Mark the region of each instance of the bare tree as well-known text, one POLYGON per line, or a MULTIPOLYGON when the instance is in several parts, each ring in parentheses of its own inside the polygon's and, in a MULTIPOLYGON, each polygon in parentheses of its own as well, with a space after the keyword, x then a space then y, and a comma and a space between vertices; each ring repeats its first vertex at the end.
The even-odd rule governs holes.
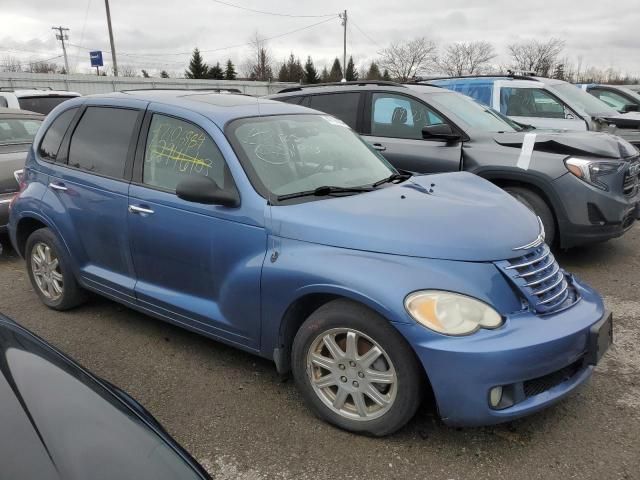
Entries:
POLYGON ((447 47, 443 56, 438 59, 438 65, 442 71, 448 75, 470 75, 483 73, 491 60, 496 57, 496 53, 492 44, 485 41, 476 41, 472 42, 460 42, 452 44, 447 47))
POLYGON ((421 37, 405 42, 393 43, 388 47, 382 50, 379 63, 382 68, 388 70, 391 77, 401 81, 406 81, 415 76, 432 68, 435 63, 436 43, 421 37))
POLYGON ((18 72, 22 71, 22 66, 19 60, 15 57, 10 55, 5 55, 0 63, 0 71, 11 72, 18 72))
POLYGON ((50 63, 41 61, 37 61, 29 64, 26 70, 31 73, 57 73, 59 70, 58 65, 54 63, 50 63))
POLYGON ((252 80, 269 81, 273 76, 273 58, 265 40, 260 35, 256 31, 250 42, 251 44, 251 56, 242 64, 242 68, 244 75, 252 80))
POLYGON ((565 41, 558 38, 551 38, 545 41, 532 40, 511 44, 507 47, 513 60, 512 64, 513 68, 520 70, 531 71, 538 75, 544 76, 548 76, 553 68, 557 58, 564 48, 565 41))

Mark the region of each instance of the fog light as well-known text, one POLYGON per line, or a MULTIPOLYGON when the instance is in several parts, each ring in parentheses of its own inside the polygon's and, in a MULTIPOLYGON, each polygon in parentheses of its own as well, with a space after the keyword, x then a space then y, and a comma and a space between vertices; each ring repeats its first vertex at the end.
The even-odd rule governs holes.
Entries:
POLYGON ((490 390, 490 406, 493 408, 497 408, 501 401, 502 400, 503 390, 502 386, 498 386, 493 388, 490 390))

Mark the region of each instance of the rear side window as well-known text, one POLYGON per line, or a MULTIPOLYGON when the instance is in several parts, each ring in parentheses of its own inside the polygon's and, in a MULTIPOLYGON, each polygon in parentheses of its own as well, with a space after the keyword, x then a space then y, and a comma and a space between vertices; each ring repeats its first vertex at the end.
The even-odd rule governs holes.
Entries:
POLYGON ((40 157, 49 161, 55 161, 63 138, 71 122, 77 111, 77 107, 72 109, 66 110, 55 119, 46 132, 38 150, 40 157))
POLYGON ((30 144, 38 130, 42 120, 30 119, 18 119, 0 118, 0 145, 13 144, 30 144))
POLYGON ((23 97, 18 99, 18 102, 21 109, 41 113, 46 115, 58 105, 67 100, 76 97, 72 96, 43 96, 41 97, 23 97))
POLYGON ((315 95, 311 97, 310 107, 317 110, 327 113, 341 120, 352 128, 356 130, 357 117, 358 111, 359 93, 355 92, 351 93, 345 93, 331 94, 315 95))
POLYGON ((204 176, 213 179, 220 189, 234 189, 230 173, 223 157, 214 141, 200 128, 188 122, 179 119, 158 114, 154 114, 151 121, 146 146, 143 173, 143 184, 174 192, 181 181, 190 176, 204 176))
POLYGON ((280 101, 293 104, 299 104, 302 97, 298 96, 290 96, 292 97, 287 97, 279 98, 280 101))
POLYGON ((136 122, 139 112, 136 110, 106 107, 88 107, 83 115, 71 138, 68 164, 73 167, 104 176, 123 179, 129 146, 134 132, 136 122))

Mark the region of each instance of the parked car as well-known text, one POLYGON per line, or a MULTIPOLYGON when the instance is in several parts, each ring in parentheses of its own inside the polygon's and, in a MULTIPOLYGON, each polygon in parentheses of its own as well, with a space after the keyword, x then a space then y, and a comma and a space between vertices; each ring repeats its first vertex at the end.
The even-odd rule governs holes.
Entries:
POLYGON ((81 480, 145 479, 154 480, 210 480, 210 476, 162 427, 155 418, 128 394, 88 371, 61 352, 9 318, 0 313, 0 402, 0 421, 3 427, 0 436, 0 458, 2 479, 81 480))
POLYGON ((55 107, 66 100, 80 96, 80 94, 76 92, 56 90, 41 88, 22 88, 0 87, 0 107, 4 107, 18 109, 27 110, 40 113, 46 115, 55 107))
POLYGON ((619 85, 589 84, 579 84, 577 86, 594 96, 616 110, 621 113, 634 112, 640 111, 640 92, 631 89, 625 86, 619 85))
POLYGON ((295 105, 237 95, 152 91, 89 97, 68 101, 49 114, 25 164, 24 186, 11 209, 10 234, 16 250, 25 258, 29 277, 43 304, 61 311, 80 304, 87 289, 154 316, 275 361, 279 372, 291 371, 304 398, 319 417, 348 430, 382 436, 398 429, 415 414, 426 386, 432 387, 443 421, 453 425, 489 424, 518 418, 558 401, 587 379, 609 343, 611 320, 598 293, 560 268, 545 243, 540 221, 524 206, 482 178, 465 172, 420 176, 403 175, 372 150, 346 124, 330 116, 295 105))
POLYGON ((498 113, 485 107, 462 95, 445 89, 421 84, 403 85, 384 82, 356 82, 352 84, 339 84, 290 88, 268 98, 311 107, 333 115, 348 124, 397 168, 420 173, 465 170, 486 178, 507 191, 535 212, 543 221, 547 242, 565 248, 620 236, 640 217, 640 156, 634 147, 620 138, 606 134, 590 132, 540 132, 522 127, 498 113))
POLYGON ((45 116, 34 112, 4 108, 0 108, 0 235, 6 233, 6 227, 9 217, 9 205, 19 188, 19 176, 24 165, 29 148, 45 116))
POLYGON ((568 131, 601 131, 616 134, 640 148, 640 113, 634 112, 621 114, 615 109, 572 84, 559 80, 529 76, 508 75, 506 76, 492 76, 458 77, 427 80, 431 84, 441 86, 467 95, 482 103, 491 107, 519 123, 531 125, 537 128, 548 129, 558 129, 568 131))

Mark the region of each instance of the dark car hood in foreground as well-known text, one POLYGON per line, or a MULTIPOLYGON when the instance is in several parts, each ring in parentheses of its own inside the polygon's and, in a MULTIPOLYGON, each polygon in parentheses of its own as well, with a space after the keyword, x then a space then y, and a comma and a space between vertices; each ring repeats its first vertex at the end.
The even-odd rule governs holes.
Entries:
POLYGON ((502 133, 494 135, 494 140, 500 145, 518 148, 522 146, 526 134, 532 134, 536 135, 534 150, 569 156, 574 155, 579 155, 591 157, 599 157, 615 159, 622 159, 632 157, 638 153, 634 147, 627 141, 617 136, 606 133, 590 132, 561 132, 542 130, 533 130, 524 132, 502 133))
POLYGON ((209 479, 207 475, 183 449, 176 445, 144 409, 130 400, 123 400, 107 386, 67 358, 15 323, 0 314, 0 478, 10 480, 145 480, 209 479))
POLYGON ((294 205, 272 207, 273 233, 281 237, 344 248, 407 256, 470 261, 489 261, 510 258, 520 255, 512 249, 533 242, 540 232, 537 218, 525 207, 502 190, 478 176, 465 172, 459 172, 414 177, 398 185, 346 197, 325 199, 294 205))

